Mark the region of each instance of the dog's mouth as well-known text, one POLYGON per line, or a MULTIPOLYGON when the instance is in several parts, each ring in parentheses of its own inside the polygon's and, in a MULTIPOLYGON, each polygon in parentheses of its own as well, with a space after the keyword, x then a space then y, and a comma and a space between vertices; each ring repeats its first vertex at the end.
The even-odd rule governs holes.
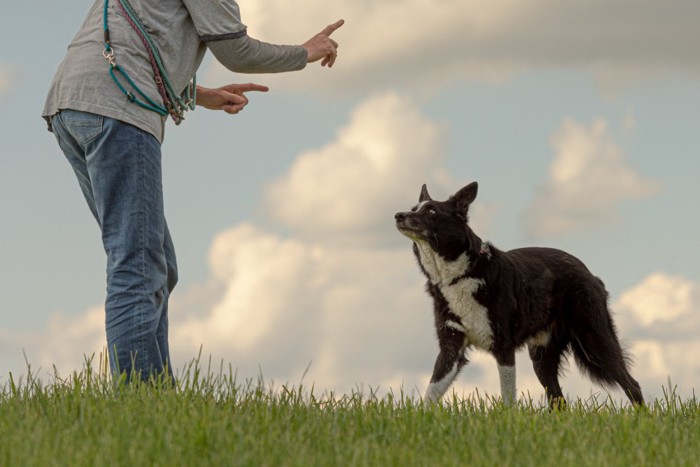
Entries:
POLYGON ((423 229, 418 228, 408 225, 405 221, 397 220, 396 223, 396 227, 398 231, 407 237, 415 240, 419 240, 424 238, 424 233, 423 229))

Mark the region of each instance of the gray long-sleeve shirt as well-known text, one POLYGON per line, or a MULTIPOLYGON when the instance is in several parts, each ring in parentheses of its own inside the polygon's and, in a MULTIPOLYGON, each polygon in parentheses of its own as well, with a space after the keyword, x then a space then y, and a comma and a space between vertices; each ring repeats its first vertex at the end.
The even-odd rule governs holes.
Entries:
MULTIPOLYGON (((174 89, 184 90, 200 65, 207 49, 211 50, 217 60, 229 70, 242 73, 268 73, 300 70, 306 66, 307 52, 302 46, 273 45, 248 37, 246 26, 241 22, 238 4, 233 0, 129 0, 157 47, 174 89)), ((73 39, 50 87, 42 116, 48 119, 62 109, 71 109, 89 112, 120 120, 139 127, 163 141, 165 118, 128 100, 110 76, 108 62, 102 55, 104 49, 103 18, 104 0, 96 0, 90 9, 82 26, 73 39)), ((124 16, 116 0, 110 0, 108 11, 108 20, 111 44, 118 64, 125 70, 143 92, 158 103, 162 101, 154 80, 149 56, 143 44, 124 16)))

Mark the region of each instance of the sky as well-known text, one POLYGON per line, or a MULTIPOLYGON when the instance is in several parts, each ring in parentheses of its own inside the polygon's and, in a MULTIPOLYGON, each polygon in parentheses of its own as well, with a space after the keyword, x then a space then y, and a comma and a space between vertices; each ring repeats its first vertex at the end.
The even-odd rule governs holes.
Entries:
MULTIPOLYGON (((424 182, 435 199, 444 199, 469 182, 479 181, 480 192, 472 208, 471 225, 480 236, 502 250, 534 245, 561 248, 580 258, 606 283, 617 329, 634 362, 632 370, 646 397, 660 397, 670 388, 689 398, 700 385, 700 268, 698 203, 700 167, 700 30, 696 26, 700 4, 694 0, 630 0, 571 2, 548 0, 301 0, 239 1, 243 19, 251 36, 268 42, 298 44, 341 17, 347 23, 332 36, 340 43, 338 62, 331 70, 312 63, 301 72, 273 75, 234 75, 207 56, 198 73, 198 83, 209 87, 250 81, 270 86, 270 92, 250 95, 250 105, 236 117, 198 108, 177 128, 169 121, 163 148, 166 214, 178 256, 180 281, 170 300, 170 346, 176 369, 198 357, 233 368, 239 381, 263 379, 268 383, 313 386, 315 393, 396 392, 417 396, 425 391, 438 350, 430 303, 409 241, 395 230, 393 216, 414 206, 424 182)), ((39 115, 53 74, 90 5, 90 1, 54 2, 18 2, 0 20, 0 286, 0 386, 30 370, 42 377, 73 372, 104 347, 105 256, 97 229, 70 168, 39 115)), ((470 362, 452 387, 456 395, 499 394, 498 375, 493 357, 471 350, 470 362)), ((581 376, 573 361, 561 381, 565 393, 573 397, 607 396, 607 392, 581 376)), ((517 359, 517 385, 520 396, 543 397, 525 351, 517 359)))

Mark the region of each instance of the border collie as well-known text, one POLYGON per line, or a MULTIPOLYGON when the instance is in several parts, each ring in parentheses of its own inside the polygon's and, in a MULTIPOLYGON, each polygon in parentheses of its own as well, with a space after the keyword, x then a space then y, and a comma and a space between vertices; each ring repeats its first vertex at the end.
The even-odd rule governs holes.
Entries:
POLYGON ((515 373, 515 352, 526 344, 538 379, 543 386, 551 407, 565 404, 559 381, 560 364, 563 356, 571 352, 581 371, 602 386, 619 385, 633 404, 644 405, 641 387, 628 371, 628 359, 620 345, 607 303, 608 295, 602 281, 591 273, 581 261, 564 251, 548 248, 520 248, 505 252, 482 240, 468 225, 468 211, 477 194, 478 186, 474 181, 443 202, 432 200, 423 184, 418 203, 411 211, 396 213, 395 218, 397 229, 413 241, 413 249, 421 270, 427 277, 427 290, 434 300, 434 314, 440 350, 424 400, 434 402, 440 399, 450 386, 459 372, 468 362, 464 351, 472 347, 488 352, 496 358, 500 379, 501 393, 504 403, 513 403, 516 398, 515 373))

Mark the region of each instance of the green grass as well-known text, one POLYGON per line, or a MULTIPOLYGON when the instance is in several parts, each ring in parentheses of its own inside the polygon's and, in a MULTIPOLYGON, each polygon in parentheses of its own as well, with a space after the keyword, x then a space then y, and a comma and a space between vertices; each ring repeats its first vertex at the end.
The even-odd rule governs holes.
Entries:
POLYGON ((102 365, 94 372, 88 362, 84 370, 65 379, 56 374, 48 384, 31 375, 20 381, 8 380, 0 390, 0 464, 49 466, 136 465, 291 465, 425 466, 576 465, 665 465, 700 466, 700 405, 695 397, 682 401, 669 389, 663 397, 640 409, 595 400, 572 402, 568 409, 552 412, 530 401, 506 408, 496 401, 478 397, 462 400, 454 398, 434 407, 395 393, 382 397, 360 394, 319 396, 301 386, 275 388, 260 381, 237 382, 232 372, 202 370, 196 360, 180 372, 176 390, 157 384, 112 385, 102 365))

